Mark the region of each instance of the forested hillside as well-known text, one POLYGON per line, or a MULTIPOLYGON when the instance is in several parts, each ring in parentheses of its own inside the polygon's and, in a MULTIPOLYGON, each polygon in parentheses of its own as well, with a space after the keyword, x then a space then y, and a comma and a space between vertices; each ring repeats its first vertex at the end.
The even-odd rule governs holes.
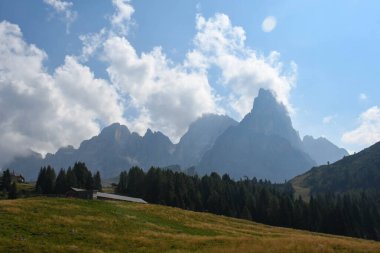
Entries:
POLYGON ((353 155, 347 156, 340 160, 334 163, 314 168, 302 175, 292 180, 292 182, 295 186, 309 189, 311 195, 329 192, 341 193, 348 192, 375 191, 380 191, 380 142, 379 142, 366 149, 353 155))
POLYGON ((380 195, 376 192, 369 192, 338 194, 327 193, 317 195, 306 202, 299 197, 295 199, 292 184, 273 184, 268 181, 257 180, 257 178, 234 181, 226 174, 221 177, 216 172, 202 177, 185 175, 184 173, 173 172, 169 170, 161 170, 157 168, 152 168, 146 173, 138 167, 134 167, 129 170, 121 173, 117 193, 142 198, 148 202, 179 207, 185 209, 210 212, 223 215, 251 220, 271 225, 296 228, 320 232, 380 240, 380 195))

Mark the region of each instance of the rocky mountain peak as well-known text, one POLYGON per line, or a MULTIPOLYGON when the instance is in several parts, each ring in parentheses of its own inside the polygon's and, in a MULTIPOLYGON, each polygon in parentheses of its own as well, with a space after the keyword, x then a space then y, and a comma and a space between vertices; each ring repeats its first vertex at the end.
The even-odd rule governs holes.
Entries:
POLYGON ((129 130, 125 125, 121 125, 120 123, 114 123, 109 126, 104 128, 101 132, 98 137, 102 139, 113 140, 120 142, 121 140, 125 139, 131 134, 129 130))
POLYGON ((250 128, 254 132, 267 135, 276 135, 282 137, 286 139, 297 149, 301 149, 301 141, 298 132, 295 131, 292 125, 291 119, 284 105, 278 102, 272 92, 264 89, 260 89, 257 97, 255 98, 251 112, 247 114, 241 122, 242 127, 250 128))

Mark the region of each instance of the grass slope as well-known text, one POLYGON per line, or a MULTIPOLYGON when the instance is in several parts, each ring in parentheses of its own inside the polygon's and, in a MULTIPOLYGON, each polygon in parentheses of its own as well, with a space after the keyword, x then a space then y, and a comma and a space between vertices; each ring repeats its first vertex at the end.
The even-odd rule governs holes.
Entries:
POLYGON ((295 178, 290 181, 297 194, 302 196, 327 192, 335 192, 341 193, 353 191, 372 190, 380 191, 380 141, 356 154, 344 157, 344 158, 332 164, 315 167, 303 174, 295 178))
POLYGON ((149 205, 121 202, 91 201, 72 199, 48 198, 28 198, 30 199, 6 200, 0 201, 0 252, 156 252, 293 252, 380 252, 380 243, 356 239, 319 234, 289 229, 272 227, 247 221, 209 214, 192 212, 158 205, 149 205))

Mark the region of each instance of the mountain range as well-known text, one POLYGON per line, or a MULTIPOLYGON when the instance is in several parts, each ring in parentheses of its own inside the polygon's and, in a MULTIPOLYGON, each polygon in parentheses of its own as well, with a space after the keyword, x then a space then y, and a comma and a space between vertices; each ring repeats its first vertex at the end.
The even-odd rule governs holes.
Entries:
POLYGON ((297 131, 293 128, 291 120, 284 105, 278 102, 270 91, 261 89, 253 104, 251 112, 246 115, 240 123, 227 116, 211 114, 204 115, 191 124, 187 132, 183 135, 178 144, 173 144, 169 138, 160 132, 154 132, 148 129, 143 137, 134 132, 130 132, 126 126, 115 123, 103 129, 100 134, 82 142, 77 149, 72 146, 62 147, 54 154, 47 154, 44 159, 40 154, 31 151, 30 155, 16 158, 4 168, 9 168, 21 173, 28 179, 35 179, 41 166, 50 165, 57 169, 70 167, 77 161, 83 161, 94 171, 99 170, 103 178, 109 178, 118 176, 120 172, 136 165, 146 169, 152 166, 167 167, 194 168, 198 174, 209 173, 214 170, 220 174, 227 173, 236 178, 247 176, 271 180, 277 182, 287 180, 306 171, 314 166, 338 160, 349 153, 343 149, 339 148, 324 138, 315 139, 307 135, 302 141, 297 131))

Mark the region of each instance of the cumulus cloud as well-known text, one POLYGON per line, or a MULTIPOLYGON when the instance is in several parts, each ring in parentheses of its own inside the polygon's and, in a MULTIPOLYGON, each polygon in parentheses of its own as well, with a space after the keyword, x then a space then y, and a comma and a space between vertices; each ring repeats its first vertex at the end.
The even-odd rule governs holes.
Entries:
POLYGON ((121 89, 130 99, 129 105, 135 108, 139 113, 137 117, 130 120, 131 127, 141 133, 145 131, 147 127, 162 131, 176 141, 186 130, 189 124, 204 113, 209 112, 218 112, 212 89, 209 84, 206 74, 198 71, 190 71, 180 63, 176 65, 167 59, 161 48, 155 48, 150 52, 138 55, 133 47, 126 38, 119 37, 111 37, 104 43, 104 57, 109 64, 108 71, 111 81, 121 89))
POLYGON ((44 0, 45 3, 51 7, 59 14, 63 15, 64 20, 66 23, 66 32, 69 33, 70 25, 74 22, 77 17, 77 12, 73 11, 72 8, 73 4, 74 3, 65 1, 59 0, 44 0))
POLYGON ((380 108, 377 106, 375 106, 370 108, 366 111, 361 114, 359 118, 359 126, 355 129, 351 131, 344 133, 342 137, 342 141, 349 144, 356 144, 360 146, 368 146, 380 141, 380 108))
POLYGON ((111 21, 114 30, 115 30, 119 33, 126 35, 128 31, 128 28, 130 25, 131 18, 135 10, 134 9, 129 0, 113 0, 112 2, 116 10, 116 13, 112 16, 111 21))
POLYGON ((265 18, 262 23, 262 30, 265 32, 270 32, 274 30, 277 24, 277 22, 276 18, 272 16, 269 16, 265 18))
POLYGON ((102 46, 104 42, 107 38, 107 32, 105 28, 104 28, 99 31, 99 32, 95 33, 80 35, 79 38, 83 44, 82 48, 82 52, 78 59, 84 62, 88 61, 90 57, 94 55, 102 46))
MULTIPOLYGON (((292 112, 289 95, 295 83, 296 65, 292 63, 286 68, 280 60, 279 53, 273 52, 266 56, 258 53, 245 44, 246 38, 244 28, 237 26, 233 26, 228 16, 223 14, 217 14, 207 19, 200 15, 196 16, 196 31, 193 48, 189 50, 183 61, 175 63, 169 60, 161 47, 156 47, 147 52, 137 53, 126 36, 134 10, 129 1, 123 0, 113 0, 116 12, 109 20, 111 26, 93 34, 82 35, 83 48, 80 57, 66 56, 64 63, 49 74, 44 65, 44 60, 48 57, 44 51, 25 42, 18 26, 5 22, 0 23, 0 137, 2 141, 0 148, 1 159, 17 155, 30 148, 39 152, 53 152, 59 147, 71 144, 77 146, 81 141, 99 133, 100 127, 115 122, 126 123, 130 129, 142 134, 149 128, 161 131, 175 141, 186 131, 190 123, 205 113, 234 113, 242 117, 251 110, 253 100, 260 88, 271 89, 279 100, 292 112), (98 54, 99 58, 107 65, 108 81, 95 77, 90 68, 83 64, 94 54, 98 54), (210 68, 218 68, 221 73, 220 81, 231 94, 227 97, 216 93, 209 81, 210 68)), ((70 2, 46 0, 54 8, 63 14, 73 6, 70 2)))
MULTIPOLYGON (((204 113, 235 113, 241 118, 251 110, 253 100, 260 88, 272 89, 278 100, 292 110, 289 100, 289 94, 295 82, 296 70, 296 65, 291 63, 288 73, 284 69, 283 64, 279 61, 280 53, 274 52, 267 56, 260 55, 245 45, 245 30, 241 27, 232 25, 228 16, 223 14, 218 14, 208 19, 198 14, 196 20, 196 32, 193 49, 189 51, 182 63, 175 63, 168 59, 161 48, 157 47, 148 52, 144 52, 139 55, 122 32, 112 26, 111 31, 103 31, 98 34, 83 37, 85 52, 93 53, 95 49, 101 51, 101 57, 108 65, 107 71, 111 82, 127 99, 126 107, 134 113, 128 115, 129 128, 142 134, 149 128, 162 131, 175 141, 179 139, 191 122, 204 113), (222 75, 220 80, 232 93, 227 98, 217 94, 208 80, 209 76, 209 70, 213 67, 220 68, 222 75)), ((118 2, 114 0, 114 6, 119 10, 118 3, 129 5, 127 1, 118 2)), ((124 12, 129 13, 124 20, 130 20, 133 10, 124 12)), ((118 11, 113 17, 119 16, 118 11)), ((118 24, 112 20, 112 24, 118 24)))
POLYGON ((53 76, 47 73, 43 63, 47 56, 45 52, 33 45, 26 43, 18 26, 5 21, 0 22, 0 137, 2 141, 0 145, 0 159, 3 164, 16 155, 22 155, 29 149, 44 153, 49 152, 55 152, 57 148, 70 144, 77 145, 84 139, 99 133, 100 124, 109 124, 116 121, 123 121, 123 107, 119 96, 112 85, 104 80, 96 79, 88 67, 81 65, 72 57, 66 57, 64 64, 55 70, 53 76))
POLYGON ((206 68, 211 65, 219 67, 222 72, 222 83, 230 89, 231 94, 228 100, 231 109, 235 111, 242 117, 252 109, 252 102, 254 98, 258 93, 259 88, 265 88, 270 89, 275 93, 277 100, 285 105, 290 112, 294 112, 289 101, 289 95, 291 90, 295 84, 297 68, 296 63, 291 63, 287 72, 280 61, 280 54, 274 51, 267 56, 261 55, 244 44, 246 39, 244 28, 237 26, 233 26, 228 16, 224 14, 217 14, 207 20, 202 16, 197 16, 197 33, 194 40, 196 47, 194 51, 189 54, 189 61, 200 68, 206 68))

